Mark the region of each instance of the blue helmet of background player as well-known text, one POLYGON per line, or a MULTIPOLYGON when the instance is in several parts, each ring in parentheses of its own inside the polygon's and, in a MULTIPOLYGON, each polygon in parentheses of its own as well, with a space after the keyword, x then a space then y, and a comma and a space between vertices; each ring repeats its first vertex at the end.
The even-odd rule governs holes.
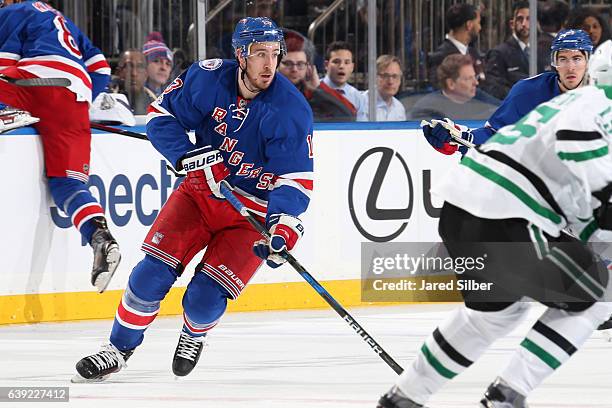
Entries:
POLYGON ((237 24, 234 32, 232 36, 232 45, 235 52, 238 52, 241 57, 248 58, 251 44, 263 42, 278 42, 280 46, 280 54, 278 60, 278 64, 286 52, 286 47, 282 30, 268 17, 247 17, 240 20, 237 24))
POLYGON ((575 50, 582 51, 585 55, 587 62, 593 51, 593 45, 590 36, 585 31, 578 29, 570 29, 566 30, 563 30, 558 33, 551 44, 551 66, 555 67, 558 52, 564 50, 575 50))

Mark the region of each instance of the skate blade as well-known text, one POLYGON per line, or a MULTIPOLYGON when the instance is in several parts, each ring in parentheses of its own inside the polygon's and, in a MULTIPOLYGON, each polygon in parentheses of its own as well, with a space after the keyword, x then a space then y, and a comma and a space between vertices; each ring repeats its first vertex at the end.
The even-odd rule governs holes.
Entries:
POLYGON ((121 260, 121 255, 118 246, 115 245, 109 249, 106 259, 108 266, 108 271, 100 273, 96 278, 94 285, 98 290, 98 293, 103 293, 107 288, 114 274, 118 267, 121 260))
POLYGON ((88 379, 83 377, 78 373, 76 374, 75 374, 71 380, 71 383, 99 383, 104 381, 110 376, 108 375, 103 377, 91 379, 88 379))

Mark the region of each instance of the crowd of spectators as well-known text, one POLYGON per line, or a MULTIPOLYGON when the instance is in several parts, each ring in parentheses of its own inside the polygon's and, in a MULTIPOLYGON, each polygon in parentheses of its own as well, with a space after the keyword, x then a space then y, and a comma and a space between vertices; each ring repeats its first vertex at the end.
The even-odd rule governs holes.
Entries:
MULTIPOLYGON (((429 93, 419 95, 401 91, 407 75, 397 55, 379 55, 376 62, 376 91, 375 104, 377 121, 399 121, 449 117, 480 120, 488 118, 516 82, 529 76, 529 63, 531 52, 529 45, 530 25, 529 0, 517 0, 513 4, 510 20, 506 22, 509 34, 505 40, 483 52, 477 46, 483 23, 480 6, 466 3, 455 3, 445 11, 446 38, 426 56, 429 93)), ((355 53, 349 42, 335 41, 328 44, 323 55, 317 54, 315 45, 300 32, 285 29, 287 52, 278 67, 278 72, 286 77, 299 89, 311 106, 316 121, 367 121, 371 119, 369 113, 369 90, 357 88, 354 80, 359 73, 355 73, 355 53)), ((109 92, 126 95, 134 115, 145 115, 147 107, 181 71, 190 65, 188 53, 180 49, 170 50, 159 32, 152 32, 146 38, 141 48, 133 48, 123 51, 117 61, 109 92)), ((602 14, 602 8, 586 7, 570 8, 566 0, 543 0, 538 5, 537 61, 539 73, 551 70, 550 45, 556 34, 563 28, 582 29, 589 34, 595 47, 610 38, 608 18, 602 14)), ((256 3, 266 7, 256 10, 256 15, 271 14, 273 19, 278 12, 273 0, 256 3)), ((220 57, 229 55, 226 49, 220 57)))

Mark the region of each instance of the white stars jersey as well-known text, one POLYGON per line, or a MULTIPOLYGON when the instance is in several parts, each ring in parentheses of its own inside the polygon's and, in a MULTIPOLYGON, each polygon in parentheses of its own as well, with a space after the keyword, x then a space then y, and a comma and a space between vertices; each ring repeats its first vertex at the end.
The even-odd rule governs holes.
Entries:
POLYGON ((600 87, 588 86, 561 95, 538 106, 513 125, 506 126, 479 148, 471 150, 442 182, 432 188, 433 193, 478 217, 492 219, 522 218, 531 222, 553 236, 559 236, 560 231, 568 226, 585 242, 597 228, 592 215, 599 202, 592 194, 612 183, 612 157, 609 152, 612 139, 612 87, 600 87))

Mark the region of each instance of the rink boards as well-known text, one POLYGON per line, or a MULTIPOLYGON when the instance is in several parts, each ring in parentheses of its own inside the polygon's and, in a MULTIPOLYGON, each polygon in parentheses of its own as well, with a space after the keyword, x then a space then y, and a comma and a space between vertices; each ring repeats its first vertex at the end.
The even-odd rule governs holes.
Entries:
MULTIPOLYGON (((117 135, 97 133, 93 134, 90 185, 93 192, 105 209, 111 230, 121 247, 122 262, 106 293, 100 295, 94 292, 89 280, 92 256, 90 247, 84 244, 66 216, 54 206, 45 183, 40 140, 31 129, 0 135, 0 165, 3 176, 0 215, 2 226, 0 284, 0 324, 113 317, 122 290, 125 286, 131 269, 143 256, 139 246, 161 206, 180 182, 166 167, 166 161, 148 142, 117 135)), ((450 176, 459 156, 444 156, 432 149, 424 139, 416 123, 317 124, 314 136, 315 171, 313 196, 309 210, 303 217, 306 233, 294 255, 344 306, 360 305, 360 254, 362 241, 438 241, 437 218, 441 200, 429 195, 429 186, 442 177, 450 176)), ((326 304, 289 265, 273 271, 263 266, 238 300, 230 303, 229 311, 241 311, 322 307, 326 304)), ((181 314, 180 298, 201 255, 197 255, 162 304, 161 314, 181 314)), ((144 128, 129 128, 141 132, 144 128)))

